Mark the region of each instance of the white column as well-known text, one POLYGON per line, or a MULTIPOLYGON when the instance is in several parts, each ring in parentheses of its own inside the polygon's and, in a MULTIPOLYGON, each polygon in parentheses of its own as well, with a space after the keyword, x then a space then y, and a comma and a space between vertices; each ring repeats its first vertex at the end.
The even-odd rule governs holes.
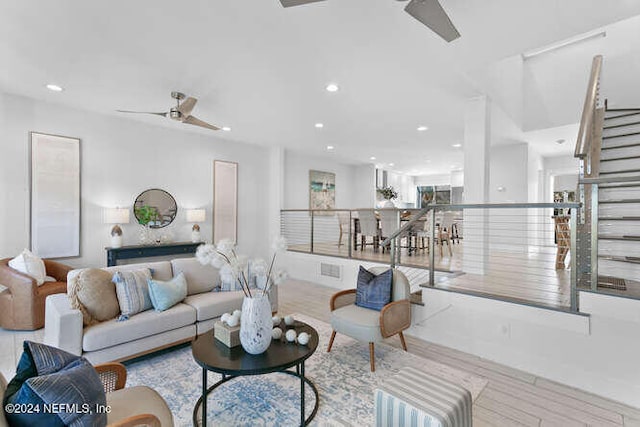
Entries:
MULTIPOLYGON (((489 202, 490 143, 491 139, 490 99, 485 95, 468 100, 465 112, 464 141, 464 204, 475 203, 480 204, 489 202)), ((464 213, 464 227, 463 246, 464 250, 463 263, 463 271, 474 274, 483 274, 488 266, 489 246, 488 240, 489 230, 489 215, 485 211, 477 209, 467 209, 464 213)))

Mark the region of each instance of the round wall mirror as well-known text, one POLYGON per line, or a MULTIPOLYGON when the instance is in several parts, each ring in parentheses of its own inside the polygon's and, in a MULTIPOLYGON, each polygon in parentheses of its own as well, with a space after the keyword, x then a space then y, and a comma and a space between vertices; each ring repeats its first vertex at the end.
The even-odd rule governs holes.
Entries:
POLYGON ((136 199, 134 205, 134 214, 139 224, 148 226, 151 228, 162 228, 167 226, 172 223, 176 216, 177 212, 177 205, 175 199, 166 191, 159 189, 150 189, 141 193, 136 199))

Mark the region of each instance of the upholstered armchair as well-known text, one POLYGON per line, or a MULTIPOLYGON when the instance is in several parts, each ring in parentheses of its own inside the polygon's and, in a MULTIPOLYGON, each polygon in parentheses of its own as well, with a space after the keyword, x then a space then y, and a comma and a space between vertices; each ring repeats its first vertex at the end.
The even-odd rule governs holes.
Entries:
MULTIPOLYGON (((136 426, 169 427, 174 426, 172 414, 163 398, 154 390, 145 386, 124 387, 126 382, 126 368, 121 363, 109 363, 95 366, 105 389, 107 406, 110 410, 107 417, 107 427, 132 427, 136 426)), ((7 381, 0 372, 0 403, 3 399, 7 381)), ((8 427, 3 405, 0 409, 0 427, 8 427)))
POLYGON ((7 288, 0 293, 0 327, 13 330, 35 330, 44 327, 45 309, 45 300, 48 295, 67 292, 67 273, 73 268, 51 260, 44 260, 46 275, 55 278, 54 282, 46 282, 39 287, 35 279, 10 267, 8 263, 11 259, 1 259, 0 264, 0 284, 7 288))
MULTIPOLYGON (((355 305, 356 297, 356 289, 343 290, 333 295, 330 301, 331 323, 333 330, 328 347, 327 352, 330 352, 337 332, 341 333, 362 342, 369 342, 371 372, 375 371, 375 343, 392 336, 398 334, 403 348, 407 352, 406 343, 402 331, 410 327, 411 323, 410 288, 409 283, 405 275, 398 270, 394 269, 392 275, 391 302, 387 304, 379 311, 355 305)), ((389 269, 385 267, 374 267, 369 269, 371 273, 378 275, 389 269)))

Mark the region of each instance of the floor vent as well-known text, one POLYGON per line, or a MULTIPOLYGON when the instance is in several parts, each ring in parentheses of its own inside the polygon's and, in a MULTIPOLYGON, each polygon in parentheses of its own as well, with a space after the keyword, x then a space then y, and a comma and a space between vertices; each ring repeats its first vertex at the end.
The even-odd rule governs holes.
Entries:
POLYGON ((342 269, 340 265, 331 264, 327 263, 321 263, 320 266, 320 275, 322 276, 329 277, 337 279, 341 279, 341 271, 342 269))

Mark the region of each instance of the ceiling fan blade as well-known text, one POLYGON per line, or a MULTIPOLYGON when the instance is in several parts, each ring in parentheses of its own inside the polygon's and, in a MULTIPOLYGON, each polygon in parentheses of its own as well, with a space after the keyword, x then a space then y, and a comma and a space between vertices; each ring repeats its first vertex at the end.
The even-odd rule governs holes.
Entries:
POLYGON ((141 114, 149 114, 161 116, 166 117, 168 113, 164 112, 144 112, 140 111, 120 110, 115 110, 118 112, 128 113, 141 114))
POLYGON ((283 7, 289 7, 302 5, 316 2, 323 1, 325 0, 280 0, 281 3, 283 7))
POLYGON ((190 114, 197 102, 197 99, 192 97, 188 97, 181 103, 177 109, 183 116, 189 116, 190 114))
POLYGON ((459 33, 442 7, 438 0, 411 0, 409 4, 405 7, 405 11, 413 17, 428 27, 446 41, 449 42, 460 37, 459 33))
POLYGON ((214 125, 205 122, 193 116, 188 116, 181 122, 188 124, 199 126, 209 129, 214 130, 220 130, 220 128, 214 125))

